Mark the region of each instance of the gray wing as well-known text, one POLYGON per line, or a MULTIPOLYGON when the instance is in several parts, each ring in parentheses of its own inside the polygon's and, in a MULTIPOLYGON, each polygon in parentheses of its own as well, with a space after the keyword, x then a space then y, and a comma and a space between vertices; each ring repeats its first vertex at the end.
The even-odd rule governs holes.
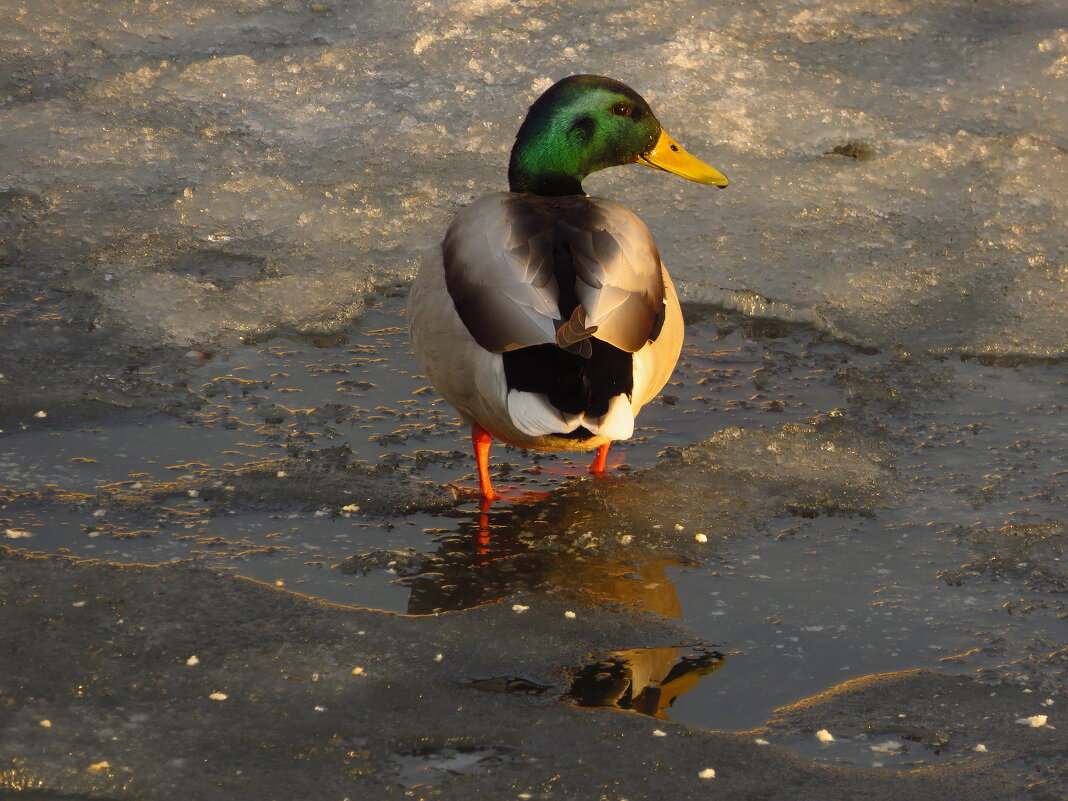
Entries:
POLYGON ((664 283, 659 257, 650 232, 634 213, 609 200, 583 197, 549 198, 510 193, 498 193, 484 197, 457 215, 447 232, 442 247, 447 287, 462 321, 482 348, 498 353, 513 349, 557 341, 557 330, 568 325, 570 315, 562 314, 560 305, 577 302, 584 308, 584 323, 596 338, 633 353, 654 338, 663 314, 664 283))
POLYGON ((580 213, 567 212, 560 216, 559 226, 569 249, 576 277, 575 286, 579 301, 585 309, 586 326, 597 326, 596 337, 626 351, 635 352, 654 338, 664 311, 664 282, 660 258, 651 233, 638 217, 620 204, 602 198, 578 198, 585 206, 580 213))

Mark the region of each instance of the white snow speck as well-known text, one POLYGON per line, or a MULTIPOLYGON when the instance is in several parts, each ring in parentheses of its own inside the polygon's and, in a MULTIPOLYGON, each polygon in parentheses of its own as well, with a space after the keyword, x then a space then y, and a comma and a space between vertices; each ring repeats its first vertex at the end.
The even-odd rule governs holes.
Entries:
POLYGON ((437 653, 434 657, 434 661, 437 662, 441 662, 443 659, 443 653, 437 653))
POLYGON ((629 545, 633 540, 633 535, 627 534, 621 536, 620 540, 621 544, 625 545, 629 545))
POLYGON ((34 417, 37 418, 42 419, 47 417, 47 413, 42 410, 35 412, 34 417))
POLYGON ((195 655, 191 655, 186 661, 186 665, 191 666, 197 666, 200 662, 199 658, 195 655))
POLYGON ((652 735, 658 737, 666 737, 667 733, 659 729, 655 729, 652 731, 652 735))
POLYGON ((1047 715, 1033 715, 1033 716, 1022 718, 1015 721, 1018 724, 1028 725, 1028 726, 1037 728, 1047 725, 1047 715))
POLYGON ((325 712, 327 708, 325 706, 321 705, 317 705, 313 707, 314 711, 319 712, 325 712))
POLYGON ((225 693, 221 692, 214 692, 208 696, 210 699, 218 701, 226 700, 229 696, 225 693))
POLYGON ((1053 698, 1048 698, 1041 702, 1042 707, 1047 707, 1051 706, 1055 703, 1053 698))
POLYGON ((6 538, 13 539, 28 538, 33 535, 29 532, 24 530, 8 528, 5 532, 6 538))
POLYGON ((276 472, 276 477, 281 478, 283 478, 287 476, 287 475, 286 471, 280 470, 276 472))
POLYGON ((825 729, 821 729, 815 733, 816 738, 821 742, 826 743, 834 742, 835 738, 829 731, 825 729))
POLYGON ((988 747, 981 743, 974 746, 972 750, 976 752, 983 753, 988 753, 988 747))
POLYGON ((187 493, 188 497, 193 498, 195 498, 199 496, 199 491, 195 489, 191 489, 187 491, 187 493))
POLYGON ((710 779, 715 778, 716 774, 715 770, 711 768, 707 768, 702 770, 698 773, 698 777, 702 779, 710 779))
POLYGON ((696 533, 694 537, 695 540, 700 543, 707 543, 708 539, 707 535, 703 533, 696 533))
POLYGON ((529 605, 515 604, 512 606, 512 610, 518 614, 523 613, 529 610, 529 605))
POLYGON ((84 601, 80 601, 74 602, 72 604, 73 607, 80 608, 86 606, 87 601, 82 600, 84 601))
POLYGON ((675 531, 680 531, 684 530, 684 526, 681 524, 677 523, 674 525, 675 531))
POLYGON ((564 614, 565 618, 570 619, 575 619, 576 617, 576 613, 570 610, 568 610, 564 612, 564 614))
POLYGON ((767 740, 762 738, 758 738, 754 740, 755 744, 763 746, 770 745, 770 742, 767 740))

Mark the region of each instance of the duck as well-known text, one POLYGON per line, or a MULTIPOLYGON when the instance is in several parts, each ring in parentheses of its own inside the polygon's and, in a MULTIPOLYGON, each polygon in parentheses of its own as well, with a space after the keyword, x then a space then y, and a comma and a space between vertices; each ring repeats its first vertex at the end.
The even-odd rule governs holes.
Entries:
POLYGON ((683 342, 683 320, 678 297, 648 228, 635 213, 613 200, 587 195, 581 183, 589 174, 609 167, 637 164, 666 171, 698 183, 723 188, 729 184, 725 175, 685 151, 662 127, 646 101, 624 82, 603 76, 582 74, 562 78, 542 93, 530 107, 516 135, 508 166, 508 190, 482 196, 455 214, 438 249, 421 265, 409 295, 408 316, 412 350, 430 383, 470 427, 481 498, 488 503, 501 497, 493 486, 489 468, 490 449, 494 440, 521 448, 550 451, 595 451, 590 473, 604 476, 610 443, 631 438, 639 409, 658 395, 674 370, 683 342))

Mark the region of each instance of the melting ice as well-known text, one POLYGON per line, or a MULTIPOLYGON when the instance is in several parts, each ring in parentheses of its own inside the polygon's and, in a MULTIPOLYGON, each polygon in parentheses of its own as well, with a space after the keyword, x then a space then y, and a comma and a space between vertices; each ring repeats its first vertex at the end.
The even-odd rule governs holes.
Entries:
POLYGON ((730 191, 716 194, 665 175, 631 168, 596 175, 586 188, 631 204, 651 226, 685 299, 716 302, 762 315, 807 321, 846 340, 902 350, 1052 356, 1068 353, 1068 268, 1064 230, 1068 201, 1068 30, 1060 3, 873 2, 672 3, 646 15, 643 2, 585 0, 566 9, 545 0, 375 1, 356 4, 258 0, 90 5, 64 0, 46 4, 3 1, 0 179, 8 269, 15 286, 2 301, 8 320, 32 314, 45 289, 62 294, 46 311, 62 324, 105 328, 113 341, 175 345, 233 343, 242 335, 339 329, 359 314, 368 289, 409 279, 424 249, 436 242, 448 218, 474 196, 503 187, 508 149, 526 107, 551 81, 579 71, 623 78, 648 97, 664 124, 685 146, 731 176, 730 191))

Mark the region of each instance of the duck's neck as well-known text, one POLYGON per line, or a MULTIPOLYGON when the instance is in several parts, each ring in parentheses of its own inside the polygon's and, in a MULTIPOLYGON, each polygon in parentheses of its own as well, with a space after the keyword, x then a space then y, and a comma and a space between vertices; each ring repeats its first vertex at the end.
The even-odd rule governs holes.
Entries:
POLYGON ((548 196, 556 196, 584 194, 581 182, 589 172, 584 163, 586 159, 581 144, 573 132, 569 135, 558 131, 550 119, 539 119, 532 114, 524 121, 518 133, 511 154, 509 169, 509 187, 511 192, 522 192, 548 196))
POLYGON ((580 181, 572 176, 564 173, 554 172, 532 172, 520 170, 513 170, 510 166, 509 173, 509 188, 511 192, 528 193, 545 196, 560 196, 585 194, 580 181))

